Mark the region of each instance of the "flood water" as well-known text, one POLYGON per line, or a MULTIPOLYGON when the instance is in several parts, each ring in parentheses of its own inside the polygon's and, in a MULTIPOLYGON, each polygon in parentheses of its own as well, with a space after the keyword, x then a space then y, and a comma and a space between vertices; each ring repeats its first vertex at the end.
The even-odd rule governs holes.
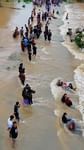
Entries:
MULTIPOLYGON (((61 124, 59 119, 54 114, 54 110, 59 108, 58 105, 54 99, 51 92, 50 85, 53 79, 60 77, 67 81, 74 81, 74 70, 79 66, 81 62, 73 57, 67 49, 60 42, 64 40, 60 34, 59 28, 62 23, 61 19, 64 11, 63 5, 59 8, 60 14, 58 21, 51 21, 50 27, 53 33, 53 38, 51 44, 45 43, 43 39, 43 34, 37 42, 38 52, 37 58, 33 59, 31 63, 29 63, 26 53, 24 55, 21 51, 20 44, 20 39, 15 40, 11 37, 16 26, 20 27, 27 23, 27 20, 30 15, 33 5, 31 3, 27 5, 26 4, 26 8, 21 8, 22 4, 11 5, 21 9, 12 9, 4 7, 0 8, 0 150, 12 150, 11 143, 8 137, 8 133, 6 127, 7 120, 10 114, 13 113, 13 106, 18 99, 22 103, 22 98, 21 96, 22 88, 18 79, 18 66, 20 62, 23 62, 26 69, 26 77, 28 82, 36 92, 34 96, 34 103, 32 107, 24 108, 21 104, 20 115, 22 120, 24 120, 24 123, 20 123, 19 128, 19 136, 17 140, 17 144, 15 149, 20 150, 49 150, 75 150, 79 150, 81 145, 81 150, 84 150, 83 137, 72 135, 66 132, 61 124)), ((67 107, 62 108, 58 111, 64 112, 65 110, 75 117, 77 118, 81 118, 80 112, 73 110, 67 109, 67 107)), ((74 4, 75 11, 77 9, 77 5, 74 4)), ((69 8, 72 10, 74 8, 69 8)), ((81 11, 81 5, 80 8, 81 11)))
POLYGON ((63 18, 64 23, 62 27, 61 28, 61 33, 63 36, 65 40, 63 43, 63 45, 67 47, 70 52, 75 58, 76 59, 81 60, 81 65, 79 66, 75 69, 75 73, 74 78, 78 89, 79 99, 80 111, 82 114, 82 118, 84 119, 84 93, 83 88, 84 84, 83 80, 84 82, 84 52, 83 48, 82 50, 77 47, 74 42, 70 42, 70 40, 66 35, 67 30, 68 32, 68 28, 72 28, 73 33, 77 28, 82 28, 83 30, 84 26, 84 3, 77 3, 75 4, 70 4, 65 6, 65 14, 63 18), (68 11, 69 16, 68 20, 64 19, 66 18, 66 14, 68 11))

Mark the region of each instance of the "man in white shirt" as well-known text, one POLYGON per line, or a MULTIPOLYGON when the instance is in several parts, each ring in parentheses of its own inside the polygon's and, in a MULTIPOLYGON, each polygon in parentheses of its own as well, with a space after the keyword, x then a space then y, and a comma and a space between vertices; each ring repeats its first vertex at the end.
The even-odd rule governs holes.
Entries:
POLYGON ((12 114, 8 119, 7 124, 9 132, 12 127, 13 125, 14 116, 12 114))

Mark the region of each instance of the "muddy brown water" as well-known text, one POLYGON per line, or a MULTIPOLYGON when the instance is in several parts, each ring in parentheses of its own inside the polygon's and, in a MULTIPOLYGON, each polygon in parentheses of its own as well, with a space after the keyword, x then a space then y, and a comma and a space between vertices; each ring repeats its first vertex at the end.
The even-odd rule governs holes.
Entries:
MULTIPOLYGON (((20 39, 14 40, 11 36, 16 25, 20 27, 27 23, 27 19, 31 12, 32 4, 27 5, 25 9, 21 8, 21 4, 17 4, 22 10, 14 10, 6 8, 0 8, 0 150, 12 150, 10 138, 8 138, 7 125, 6 127, 7 120, 10 114, 13 113, 13 105, 18 99, 21 103, 20 115, 22 120, 24 120, 24 123, 20 123, 19 128, 19 136, 17 140, 16 148, 14 149, 21 150, 49 150, 75 150, 79 150, 81 145, 81 150, 83 150, 84 145, 83 142, 83 138, 79 136, 75 136, 70 134, 66 132, 59 120, 59 117, 54 116, 54 110, 59 108, 62 112, 66 110, 68 112, 72 115, 76 117, 81 118, 80 113, 77 111, 66 108, 68 107, 59 106, 54 99, 51 93, 50 84, 54 78, 58 77, 62 77, 66 80, 73 80, 74 70, 80 63, 77 59, 76 61, 73 56, 68 52, 66 48, 62 46, 61 41, 63 40, 59 32, 58 28, 62 23, 61 19, 62 15, 61 15, 59 19, 55 21, 53 19, 51 22, 50 27, 53 33, 53 40, 50 45, 47 41, 46 44, 43 39, 43 34, 37 42, 38 50, 38 54, 36 59, 33 58, 32 62, 29 63, 26 53, 24 55, 21 51, 20 44, 20 39), (32 107, 24 108, 22 105, 22 99, 21 95, 22 89, 19 81, 18 80, 18 66, 20 62, 23 62, 26 69, 26 74, 28 82, 36 92, 34 96, 34 103, 32 107)), ((62 13, 62 5, 59 11, 62 13)))

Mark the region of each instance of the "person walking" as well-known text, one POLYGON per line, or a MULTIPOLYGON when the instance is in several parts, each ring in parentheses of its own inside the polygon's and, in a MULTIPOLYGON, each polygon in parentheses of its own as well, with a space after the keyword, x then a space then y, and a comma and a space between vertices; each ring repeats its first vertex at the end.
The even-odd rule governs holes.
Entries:
POLYGON ((52 35, 51 29, 50 31, 49 29, 48 35, 48 39, 49 43, 50 43, 52 35))
POLYGON ((31 88, 27 83, 22 92, 22 94, 24 103, 28 105, 28 104, 31 105, 33 104, 32 98, 32 94, 36 93, 35 92, 35 91, 31 89, 31 88), (25 102, 25 100, 26 100, 26 101, 25 102))
POLYGON ((24 63, 20 63, 19 68, 18 69, 19 73, 23 73, 23 67, 24 69, 23 64, 24 63))
POLYGON ((8 119, 7 124, 7 128, 9 132, 9 137, 11 137, 10 133, 11 127, 12 129, 14 119, 14 115, 10 115, 10 117, 8 119))
POLYGON ((30 62, 32 58, 32 53, 31 46, 31 42, 29 42, 28 47, 28 56, 30 62))
POLYGON ((24 31, 23 27, 21 27, 20 32, 20 36, 23 37, 24 35, 24 31))
POLYGON ((35 57, 37 53, 37 49, 36 44, 33 44, 33 54, 35 57))
POLYGON ((45 42, 47 39, 47 33, 48 32, 44 31, 44 36, 45 42))
POLYGON ((16 121, 19 123, 20 119, 19 114, 20 102, 19 104, 18 100, 14 106, 14 113, 16 121))
POLYGON ((25 73, 25 68, 23 68, 23 72, 19 73, 19 78, 21 82, 21 83, 24 87, 25 83, 25 78, 26 80, 25 73))
POLYGON ((15 120, 13 123, 12 129, 11 127, 10 134, 12 139, 12 143, 13 149, 15 147, 16 139, 18 136, 18 131, 17 122, 15 120))

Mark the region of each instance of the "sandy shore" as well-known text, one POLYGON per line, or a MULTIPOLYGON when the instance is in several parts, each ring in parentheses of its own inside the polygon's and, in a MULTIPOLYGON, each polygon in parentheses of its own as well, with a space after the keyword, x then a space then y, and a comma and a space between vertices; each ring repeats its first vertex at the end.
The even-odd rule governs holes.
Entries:
MULTIPOLYGON (((56 102, 53 98, 50 89, 50 84, 52 80, 58 77, 62 77, 67 80, 73 80, 73 72, 75 68, 79 65, 79 62, 73 58, 73 57, 61 43, 63 39, 60 34, 59 26, 63 24, 62 20, 64 9, 63 5, 59 8, 60 14, 57 20, 51 20, 50 27, 53 33, 53 38, 51 44, 44 42, 43 35, 41 37, 37 42, 38 50, 38 54, 36 60, 33 60, 32 63, 29 63, 26 54, 22 54, 21 52, 19 40, 15 42, 11 37, 14 26, 18 25, 21 26, 24 24, 28 16, 28 6, 24 11, 22 8, 22 11, 14 10, 14 14, 10 9, 12 18, 7 22, 4 23, 2 29, 0 28, 2 39, 0 42, 0 79, 1 83, 0 88, 0 116, 0 150, 12 150, 6 127, 6 123, 9 116, 12 111, 13 113, 13 106, 18 99, 21 103, 22 98, 21 95, 22 89, 18 80, 18 64, 22 61, 25 65, 28 82, 32 87, 32 88, 36 90, 36 94, 34 97, 34 104, 32 107, 24 108, 22 105, 20 110, 21 118, 26 123, 21 123, 19 127, 19 137, 18 137, 16 149, 21 150, 49 150, 53 149, 54 150, 58 149, 61 150, 79 150, 81 145, 81 150, 83 150, 84 146, 82 137, 73 135, 66 132, 66 131, 60 123, 59 117, 54 116, 54 109, 60 110, 61 112, 66 111, 71 115, 77 118, 81 118, 79 111, 73 110, 63 106, 60 102, 56 102), (4 37, 8 37, 8 41, 6 38, 4 37), (5 42, 5 47, 4 45, 5 42)), ((4 12, 4 8, 0 11, 4 12)))

